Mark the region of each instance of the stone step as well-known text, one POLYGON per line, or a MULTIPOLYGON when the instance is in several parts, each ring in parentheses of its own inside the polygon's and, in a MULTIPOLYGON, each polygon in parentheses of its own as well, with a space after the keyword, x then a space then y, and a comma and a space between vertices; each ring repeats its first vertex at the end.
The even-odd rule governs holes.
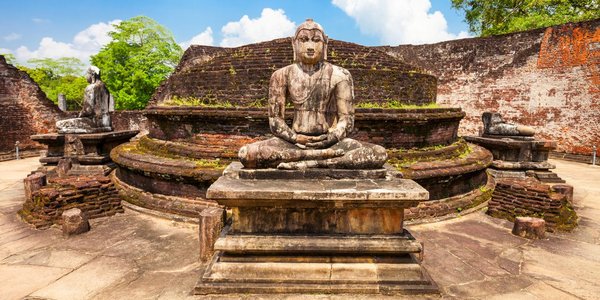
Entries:
POLYGON ((372 263, 244 263, 226 262, 216 262, 211 267, 200 279, 194 291, 195 294, 264 293, 311 293, 334 294, 397 294, 438 293, 438 288, 423 268, 417 263, 413 261, 412 263, 400 264, 372 263))
POLYGON ((260 235, 228 235, 217 239, 214 248, 217 251, 223 251, 227 253, 259 253, 272 254, 299 253, 322 254, 342 253, 365 254, 393 254, 420 253, 423 246, 409 235, 397 236, 293 236, 278 236, 274 235, 270 236, 260 235))

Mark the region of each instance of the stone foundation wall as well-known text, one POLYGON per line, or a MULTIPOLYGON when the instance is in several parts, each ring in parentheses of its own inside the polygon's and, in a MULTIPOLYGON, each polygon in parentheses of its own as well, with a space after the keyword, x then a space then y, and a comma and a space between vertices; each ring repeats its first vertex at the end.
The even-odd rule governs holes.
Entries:
POLYGON ((489 202, 487 213, 492 216, 506 219, 513 222, 517 216, 522 216, 543 218, 546 222, 547 231, 562 230, 570 230, 577 226, 577 217, 572 205, 572 188, 570 189, 564 185, 555 185, 553 186, 541 183, 537 180, 532 178, 496 178, 496 187, 489 202))
POLYGON ((2 134, 0 141, 0 157, 13 159, 15 151, 15 142, 20 141, 19 147, 21 151, 27 151, 43 149, 43 146, 31 140, 29 136, 35 134, 39 134, 55 132, 54 123, 61 118, 63 114, 54 103, 50 101, 35 82, 24 72, 19 70, 6 62, 4 57, 0 55, 0 131, 2 134))
POLYGON ((111 112, 111 117, 112 127, 114 131, 121 131, 138 130, 141 132, 148 132, 148 121, 144 114, 143 110, 130 110, 128 111, 117 111, 111 112))
POLYGON ((596 20, 498 36, 457 40, 427 45, 402 45, 395 47, 379 47, 390 54, 429 71, 438 78, 437 103, 461 108, 468 114, 461 123, 460 136, 476 135, 482 126, 480 115, 486 111, 498 111, 506 120, 532 126, 539 132, 536 136, 541 139, 558 141, 557 151, 590 155, 593 144, 600 148, 600 43, 600 19, 596 20))
POLYGON ((113 215, 123 210, 118 192, 108 176, 71 176, 62 178, 56 177, 48 179, 48 184, 38 189, 31 192, 31 197, 27 198, 19 214, 24 220, 39 229, 47 228, 55 224, 62 224, 62 215, 63 211, 73 208, 79 208, 86 214, 89 219, 113 215))

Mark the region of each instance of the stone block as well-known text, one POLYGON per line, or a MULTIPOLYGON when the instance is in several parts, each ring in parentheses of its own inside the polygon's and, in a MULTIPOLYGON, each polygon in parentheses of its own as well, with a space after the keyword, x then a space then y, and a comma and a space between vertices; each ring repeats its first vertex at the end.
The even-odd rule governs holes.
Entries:
POLYGON ((47 184, 47 179, 45 174, 40 172, 37 172, 31 175, 30 175, 23 180, 24 182, 24 187, 25 195, 26 199, 31 200, 32 198, 32 194, 47 184))
POLYGON ((530 239, 541 239, 545 238, 545 221, 544 219, 529 217, 518 217, 515 219, 514 226, 511 232, 515 235, 530 239))
POLYGON ((80 209, 76 208, 72 208, 63 212, 62 216, 63 218, 63 233, 66 235, 71 235, 80 234, 86 232, 90 230, 90 225, 87 217, 85 213, 83 213, 80 209))
POLYGON ((210 207, 205 209, 200 213, 199 222, 199 238, 200 244, 199 257, 201 261, 205 262, 211 259, 214 251, 214 246, 215 242, 219 236, 224 224, 224 210, 216 207, 210 207))

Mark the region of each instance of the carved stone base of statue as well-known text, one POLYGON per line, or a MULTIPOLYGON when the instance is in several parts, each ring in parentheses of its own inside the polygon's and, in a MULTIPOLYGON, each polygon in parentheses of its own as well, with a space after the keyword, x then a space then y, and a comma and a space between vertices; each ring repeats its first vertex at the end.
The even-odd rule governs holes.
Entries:
POLYGON ((416 206, 421 201, 428 200, 428 192, 412 180, 391 178, 384 170, 340 170, 332 169, 282 170, 243 170, 241 163, 232 163, 223 174, 207 191, 207 197, 232 210, 232 219, 215 243, 213 259, 207 264, 194 291, 197 294, 257 293, 389 294, 418 293, 438 293, 438 288, 420 264, 423 247, 403 226, 404 209, 416 206))
POLYGON ((534 177, 542 182, 553 183, 565 183, 557 174, 550 171, 556 167, 548 161, 549 152, 557 147, 555 141, 538 140, 533 137, 513 136, 504 136, 484 135, 482 136, 472 136, 464 137, 467 141, 477 144, 489 150, 493 155, 493 162, 489 169, 491 174, 498 178, 534 177))
POLYGON ((108 132, 112 131, 112 127, 99 127, 95 124, 93 120, 89 118, 74 118, 58 121, 57 121, 56 125, 59 133, 66 134, 78 134, 93 133, 108 132))
POLYGON ((68 162, 71 166, 67 169, 70 175, 84 175, 104 173, 104 175, 108 174, 115 167, 110 158, 110 151, 117 146, 128 141, 140 131, 114 131, 112 132, 81 134, 63 134, 59 133, 32 135, 31 139, 48 147, 46 155, 40 158, 40 162, 48 166, 53 166, 58 165, 62 160, 63 164, 68 162))

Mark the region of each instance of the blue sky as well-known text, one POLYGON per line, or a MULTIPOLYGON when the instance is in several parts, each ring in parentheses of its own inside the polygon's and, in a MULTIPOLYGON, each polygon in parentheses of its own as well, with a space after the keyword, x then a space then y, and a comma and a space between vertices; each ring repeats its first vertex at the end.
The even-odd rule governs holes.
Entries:
POLYGON ((9 1, 2 3, 3 17, 0 21, 0 53, 13 53, 21 64, 31 58, 74 56, 86 61, 88 56, 95 53, 109 41, 106 34, 111 28, 111 24, 139 15, 149 16, 173 32, 177 42, 185 48, 190 44, 205 44, 217 46, 236 46, 291 35, 296 26, 307 18, 311 18, 323 25, 327 34, 332 38, 367 45, 386 45, 431 43, 468 36, 468 28, 463 19, 463 15, 450 7, 450 0, 290 0, 268 0, 194 1, 190 0, 102 1, 21 0, 9 1))

